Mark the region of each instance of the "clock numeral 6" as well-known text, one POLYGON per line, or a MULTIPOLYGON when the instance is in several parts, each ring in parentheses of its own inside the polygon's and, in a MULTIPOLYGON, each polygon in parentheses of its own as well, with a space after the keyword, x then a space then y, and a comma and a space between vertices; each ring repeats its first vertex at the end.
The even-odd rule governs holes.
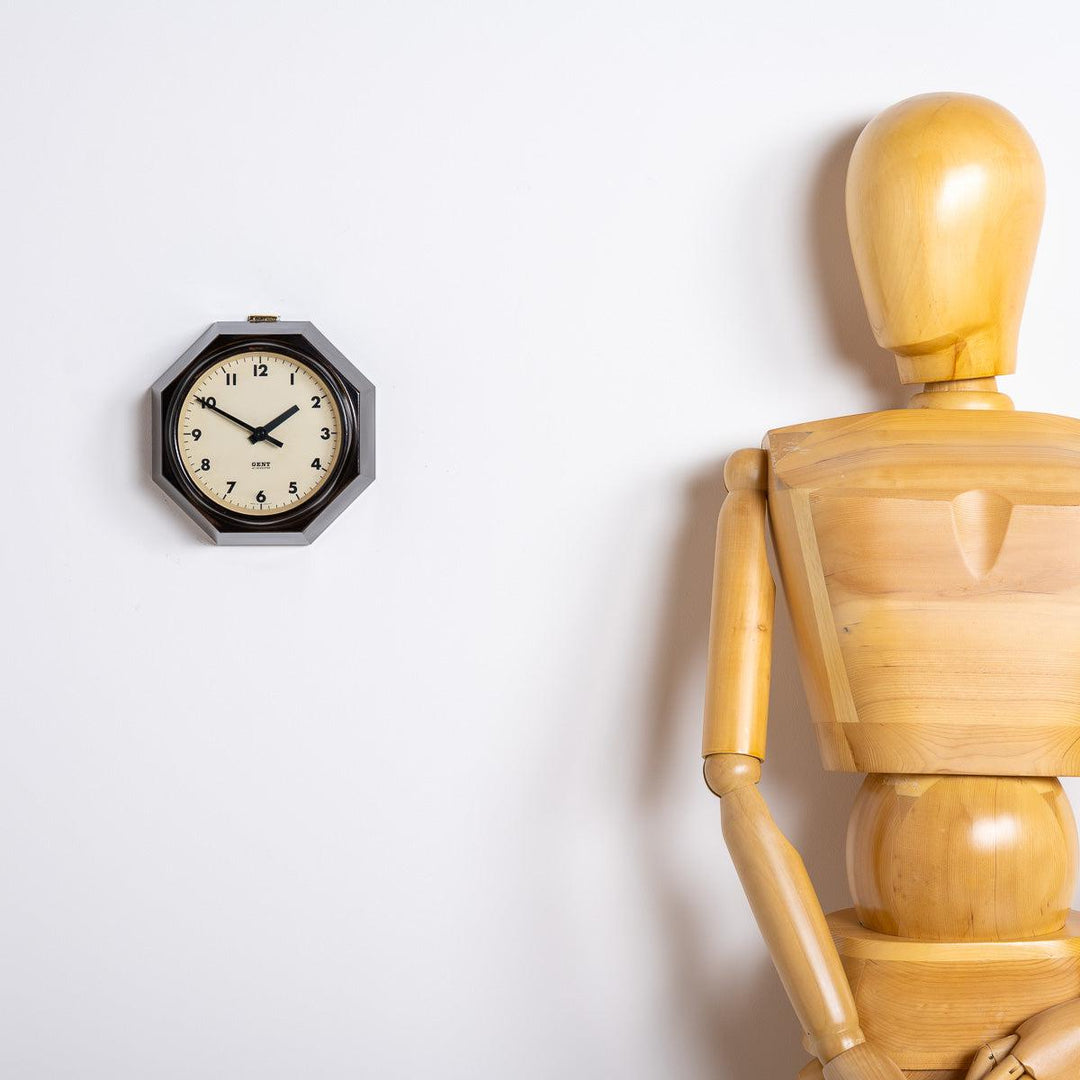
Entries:
POLYGON ((265 492, 261 490, 257 492, 255 499, 259 504, 266 502, 266 497, 265 492))

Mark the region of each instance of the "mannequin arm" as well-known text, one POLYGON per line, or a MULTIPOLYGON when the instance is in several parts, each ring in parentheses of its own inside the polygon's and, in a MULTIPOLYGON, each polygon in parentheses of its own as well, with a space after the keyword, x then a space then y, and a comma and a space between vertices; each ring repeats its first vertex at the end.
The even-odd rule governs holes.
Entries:
POLYGON ((720 753, 744 754, 764 761, 765 753, 775 589, 766 556, 766 510, 767 464, 765 451, 741 450, 730 456, 723 471, 728 494, 722 505, 717 526, 702 756, 720 753))
POLYGON ((742 450, 730 457, 724 472, 729 493, 719 516, 709 654, 709 675, 703 745, 706 782, 721 799, 723 834, 752 910, 795 1011, 829 1080, 902 1080, 897 1067, 866 1046, 849 985, 819 903, 801 858, 777 827, 757 787, 765 748, 774 590, 766 554, 767 459, 763 451, 742 450))

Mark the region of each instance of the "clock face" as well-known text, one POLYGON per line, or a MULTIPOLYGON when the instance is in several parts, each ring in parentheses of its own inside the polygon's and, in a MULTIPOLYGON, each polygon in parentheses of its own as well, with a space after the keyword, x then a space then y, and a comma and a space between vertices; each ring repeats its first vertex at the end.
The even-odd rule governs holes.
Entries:
POLYGON ((180 465, 201 493, 216 504, 236 514, 255 518, 287 512, 315 497, 331 476, 342 445, 342 411, 334 392, 314 369, 293 357, 258 347, 226 355, 198 373, 180 403, 176 433, 180 465))

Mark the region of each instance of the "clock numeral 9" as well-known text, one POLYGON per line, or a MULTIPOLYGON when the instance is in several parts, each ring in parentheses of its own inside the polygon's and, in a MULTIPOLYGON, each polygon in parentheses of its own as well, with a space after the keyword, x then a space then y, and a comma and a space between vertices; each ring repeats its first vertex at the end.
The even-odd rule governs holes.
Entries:
POLYGON ((291 481, 289 485, 289 493, 294 495, 298 493, 298 485, 296 481, 291 481))
POLYGON ((330 428, 324 426, 321 430, 321 440, 329 440, 331 436, 330 428))
POLYGON ((261 490, 256 493, 256 501, 261 504, 266 501, 266 496, 264 491, 261 490))
POLYGON ((197 428, 193 428, 190 433, 191 437, 197 442, 201 438, 202 434, 201 430, 197 428))
POLYGON ((253 366, 253 375, 257 377, 264 377, 268 375, 267 365, 264 363, 255 363, 253 366))

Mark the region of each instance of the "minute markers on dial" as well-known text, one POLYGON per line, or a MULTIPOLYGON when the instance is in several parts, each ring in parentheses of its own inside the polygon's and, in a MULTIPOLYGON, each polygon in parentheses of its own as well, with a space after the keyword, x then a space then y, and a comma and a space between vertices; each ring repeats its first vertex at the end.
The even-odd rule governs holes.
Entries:
POLYGON ((301 360, 262 348, 235 353, 195 376, 186 393, 177 418, 178 449, 188 477, 206 498, 235 513, 262 518, 297 508, 324 490, 340 459, 344 419, 340 402, 326 378, 301 360), (211 411, 223 414, 228 423, 203 422, 211 405, 211 411), (209 472, 200 471, 200 459, 209 455, 213 466, 209 472), (260 425, 254 418, 273 417, 260 425), (257 374, 265 363, 267 375, 257 374), (227 376, 237 374, 235 385, 227 376), (265 441, 275 448, 262 448, 265 441), (191 433, 199 428, 199 438, 191 433))

